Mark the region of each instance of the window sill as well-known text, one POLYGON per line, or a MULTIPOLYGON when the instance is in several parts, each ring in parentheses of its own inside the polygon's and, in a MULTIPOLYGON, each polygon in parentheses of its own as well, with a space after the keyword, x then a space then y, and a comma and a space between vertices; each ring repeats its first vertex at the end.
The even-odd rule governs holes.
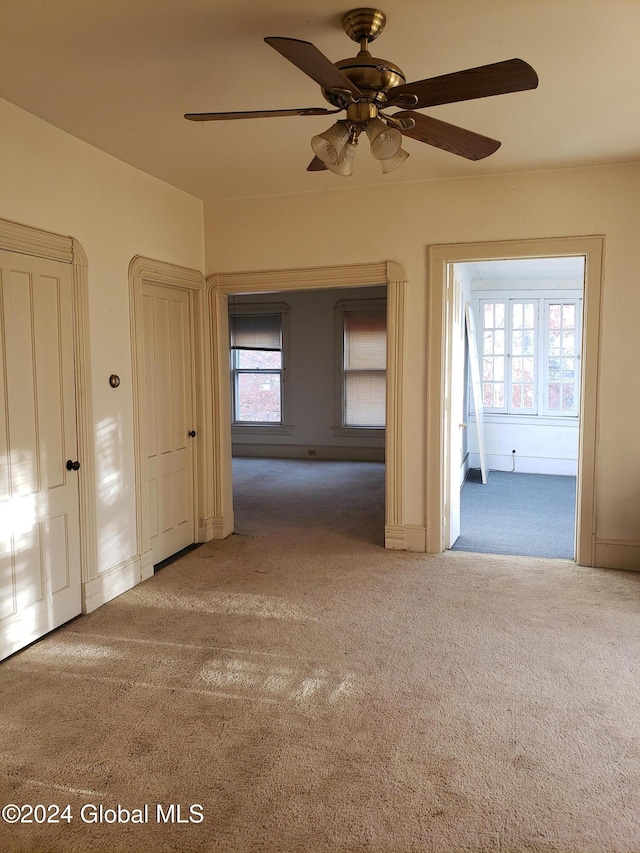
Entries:
MULTIPOLYGON (((577 415, 542 416, 501 413, 491 413, 485 412, 483 416, 484 423, 529 425, 540 426, 549 426, 573 428, 577 428, 579 424, 579 419, 577 415)), ((476 421, 475 415, 469 415, 469 421, 475 423, 476 421)))
POLYGON ((232 435, 293 435, 293 425, 272 424, 272 425, 263 423, 247 424, 243 423, 241 424, 232 424, 231 431, 232 435))

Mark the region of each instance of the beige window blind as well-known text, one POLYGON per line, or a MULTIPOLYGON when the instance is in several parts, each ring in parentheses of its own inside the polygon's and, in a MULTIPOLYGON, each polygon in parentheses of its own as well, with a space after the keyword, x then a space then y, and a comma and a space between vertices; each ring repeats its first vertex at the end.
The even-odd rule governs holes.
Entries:
POLYGON ((280 314, 272 314, 250 315, 239 314, 230 316, 230 340, 232 349, 261 350, 282 350, 282 327, 280 314))
POLYGON ((386 312, 378 311, 345 311, 344 334, 345 426, 362 427, 385 427, 386 372, 386 312))

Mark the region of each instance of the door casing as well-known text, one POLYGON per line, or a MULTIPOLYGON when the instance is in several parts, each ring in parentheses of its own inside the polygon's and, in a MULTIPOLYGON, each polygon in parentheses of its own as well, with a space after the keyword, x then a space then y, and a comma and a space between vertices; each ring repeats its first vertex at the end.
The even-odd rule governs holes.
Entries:
POLYGON ((403 416, 407 273, 398 262, 384 262, 334 266, 217 274, 207 277, 211 326, 213 337, 213 407, 216 414, 213 425, 214 501, 214 526, 216 539, 233 533, 233 496, 231 466, 231 423, 229 365, 228 296, 235 294, 273 293, 281 291, 348 288, 387 284, 387 380, 385 450, 385 548, 420 551, 425 551, 424 526, 404 523, 403 416))
POLYGON ((451 456, 448 437, 442 425, 452 414, 445 409, 450 404, 445 392, 451 377, 447 375, 447 361, 442 354, 446 353, 451 330, 447 318, 451 313, 451 289, 447 289, 448 267, 455 263, 523 258, 583 256, 585 260, 579 448, 576 505, 576 563, 585 566, 595 566, 596 502, 596 455, 602 285, 605 244, 603 235, 495 242, 440 245, 429 246, 429 268, 428 289, 429 311, 427 341, 427 468, 428 472, 426 501, 427 521, 427 553, 441 553, 446 545, 446 509, 449 505, 451 456))

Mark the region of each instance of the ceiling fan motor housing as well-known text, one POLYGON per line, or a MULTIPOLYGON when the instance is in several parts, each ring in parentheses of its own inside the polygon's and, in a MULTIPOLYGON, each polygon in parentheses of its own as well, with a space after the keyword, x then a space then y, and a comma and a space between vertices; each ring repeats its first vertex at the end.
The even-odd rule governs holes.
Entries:
MULTIPOLYGON (((358 87, 367 100, 374 100, 379 103, 384 103, 387 99, 389 91, 395 87, 406 83, 406 79, 402 70, 395 64, 387 60, 371 56, 368 50, 361 50, 357 56, 339 61, 335 63, 336 67, 358 87)), ((322 93, 327 101, 337 107, 342 106, 345 98, 340 94, 335 94, 323 88, 322 93)))

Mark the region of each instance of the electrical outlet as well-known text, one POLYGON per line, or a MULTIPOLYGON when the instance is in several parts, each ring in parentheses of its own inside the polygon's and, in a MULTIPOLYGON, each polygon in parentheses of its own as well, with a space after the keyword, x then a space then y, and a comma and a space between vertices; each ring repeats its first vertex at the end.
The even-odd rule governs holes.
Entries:
POLYGON ((308 449, 308 456, 311 457, 317 457, 317 451, 314 449, 308 449))

